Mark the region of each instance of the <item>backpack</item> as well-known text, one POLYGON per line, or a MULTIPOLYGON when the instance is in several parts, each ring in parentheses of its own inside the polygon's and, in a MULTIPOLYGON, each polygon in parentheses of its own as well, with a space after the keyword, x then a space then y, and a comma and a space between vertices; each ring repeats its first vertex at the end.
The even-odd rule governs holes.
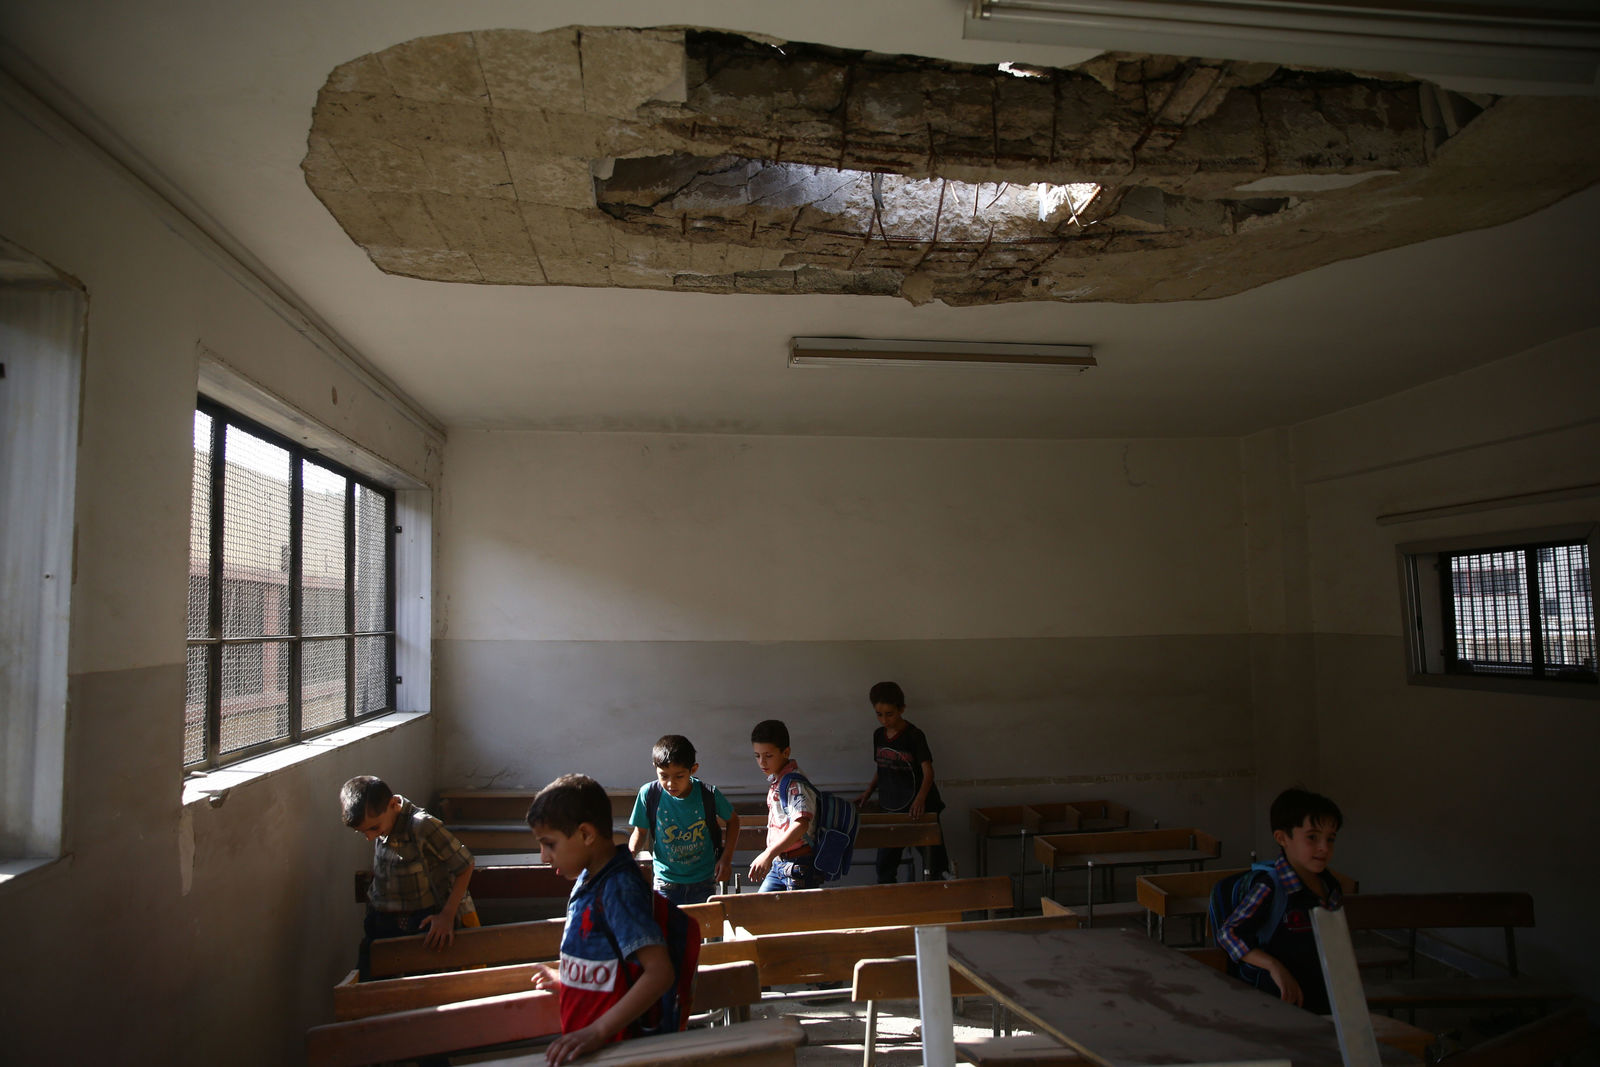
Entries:
MULTIPOLYGON (((692 992, 701 946, 701 937, 699 923, 660 893, 651 890, 653 917, 662 934, 675 974, 674 983, 642 1014, 627 1024, 623 1032, 628 1039, 674 1032, 685 1029, 692 1010, 692 992)), ((630 989, 643 969, 639 964, 625 960, 603 911, 603 896, 597 885, 590 914, 598 923, 619 963, 620 978, 630 989)), ((644 880, 636 865, 629 863, 626 868, 633 873, 621 875, 644 880)))
MULTIPOLYGON (((1212 887, 1208 903, 1207 916, 1214 939, 1225 921, 1234 911, 1261 874, 1266 874, 1272 887, 1271 892, 1264 905, 1266 911, 1258 932, 1258 948, 1270 942, 1284 919, 1288 905, 1288 895, 1276 881, 1274 864, 1257 862, 1249 869, 1218 880, 1212 887)), ((1256 966, 1229 959, 1228 974, 1255 985, 1266 972, 1256 966)))
MULTIPOLYGON (((849 871, 859 824, 859 815, 854 805, 849 801, 811 786, 817 797, 817 811, 814 817, 815 834, 811 864, 826 881, 837 880, 849 871)), ((778 788, 780 799, 786 797, 791 782, 797 778, 810 786, 810 781, 796 771, 780 778, 778 788)))
MULTIPOLYGON (((709 841, 714 858, 720 856, 723 842, 722 829, 717 820, 714 797, 711 787, 702 781, 696 780, 703 806, 705 822, 708 830, 709 841)), ((646 794, 647 817, 652 840, 656 835, 657 814, 664 789, 661 782, 657 781, 650 784, 646 794)))

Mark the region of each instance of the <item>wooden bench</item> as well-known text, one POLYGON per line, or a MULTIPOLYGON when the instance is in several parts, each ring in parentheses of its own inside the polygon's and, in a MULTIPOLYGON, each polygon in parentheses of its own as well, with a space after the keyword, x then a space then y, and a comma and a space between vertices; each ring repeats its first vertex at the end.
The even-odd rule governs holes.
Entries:
POLYGON ((406 1059, 557 1034, 561 1028, 557 994, 547 991, 524 991, 365 1017, 313 1027, 306 1034, 306 1056, 309 1067, 344 1067, 406 1059))
POLYGON ((1148 914, 1138 902, 1116 902, 1089 906, 1081 911, 1063 904, 1049 897, 1040 897, 1041 912, 1046 915, 1062 915, 1075 917, 1083 928, 1114 926, 1128 926, 1145 925, 1148 935, 1148 927, 1144 917, 1148 914))
POLYGON ((1009 879, 998 876, 989 878, 806 890, 778 893, 747 893, 712 897, 711 902, 721 905, 732 936, 742 937, 765 934, 888 925, 936 924, 960 921, 963 913, 1010 907, 1011 900, 1009 879))
MULTIPOLYGON (((721 1067, 792 1067, 796 1062, 796 1049, 807 1040, 796 1018, 785 1016, 713 1029, 699 1029, 655 1037, 637 1039, 607 1046, 579 1061, 583 1067, 701 1067, 712 1063, 721 1067)), ((545 1053, 541 1052, 479 1062, 484 1067, 545 1067, 545 1053)))
MULTIPOLYGON (((899 925, 857 929, 771 934, 704 944, 701 951, 702 964, 752 960, 758 964, 763 987, 829 982, 842 984, 851 981, 857 960, 898 956, 915 952, 915 926, 899 925)), ((1035 931, 1058 929, 1077 925, 1073 917, 1031 917, 930 925, 946 925, 963 929, 986 929, 1035 931)))
MULTIPOLYGON (((359 982, 354 970, 334 988, 334 1014, 337 1022, 530 990, 540 964, 524 963, 435 974, 359 982)), ((748 1015, 748 1006, 761 1000, 758 966, 751 961, 699 967, 695 976, 692 1005, 695 1014, 720 1010, 737 1019, 748 1015)))
POLYGON ((1573 1006, 1530 1023, 1447 1058, 1441 1062, 1450 1067, 1534 1067, 1575 1057, 1586 1048, 1592 1049, 1594 1033, 1584 1009, 1573 1006))
POLYGON ((1515 929, 1535 926, 1533 902, 1529 893, 1475 893, 1364 894, 1348 898, 1343 907, 1350 930, 1404 931, 1407 936, 1406 950, 1410 967, 1408 978, 1365 985, 1368 1006, 1391 1009, 1451 1005, 1532 1003, 1542 1005, 1572 997, 1563 986, 1519 976, 1515 942, 1515 929), (1503 928, 1507 978, 1415 978, 1417 937, 1420 930, 1482 928, 1503 928))
MULTIPOLYGON (((1157 937, 1165 943, 1165 920, 1174 917, 1205 917, 1208 913, 1211 892, 1216 883, 1229 876, 1247 873, 1250 868, 1234 868, 1147 875, 1140 875, 1135 882, 1136 900, 1155 920, 1157 937)), ((1334 875, 1346 897, 1359 892, 1359 884, 1355 879, 1334 870, 1334 875)), ((1203 941, 1209 945, 1214 933, 1206 922, 1203 926, 1203 941)))
POLYGON ((1107 885, 1103 899, 1114 899, 1114 872, 1121 867, 1155 868, 1176 864, 1190 864, 1195 871, 1220 855, 1220 843, 1214 836, 1194 828, 1164 828, 1148 830, 1131 830, 1036 836, 1033 841, 1035 856, 1042 866, 1045 877, 1045 896, 1054 896, 1054 877, 1056 870, 1082 868, 1089 872, 1089 901, 1095 900, 1095 871, 1104 872, 1107 885))
MULTIPOLYGON (((498 924, 458 930, 451 944, 441 949, 427 948, 422 934, 373 941, 370 954, 371 975, 379 978, 416 973, 555 959, 559 954, 564 917, 515 923, 498 924)), ((724 925, 721 904, 686 905, 683 910, 699 922, 702 937, 717 936, 724 925)))
POLYGON ((1036 835, 1086 831, 1102 831, 1127 827, 1130 819, 1129 809, 1117 802, 1104 800, 1087 800, 981 807, 970 809, 969 820, 975 843, 975 871, 981 876, 987 874, 989 843, 992 839, 1017 837, 1020 850, 1018 876, 1025 874, 1029 867, 1027 845, 1029 838, 1036 835))
MULTIPOLYGON (((481 790, 476 789, 447 789, 438 791, 435 805, 429 809, 446 823, 508 822, 521 824, 526 829, 526 812, 538 789, 481 790)), ((613 815, 625 820, 630 816, 638 790, 606 789, 613 815)))
MULTIPOLYGON (((542 864, 519 864, 483 863, 475 865, 469 888, 474 900, 513 899, 566 899, 574 882, 562 876, 552 867, 542 864)), ((354 877, 355 903, 365 904, 372 875, 371 870, 357 870, 354 877)), ((641 859, 639 866, 646 878, 652 877, 652 863, 641 859)))

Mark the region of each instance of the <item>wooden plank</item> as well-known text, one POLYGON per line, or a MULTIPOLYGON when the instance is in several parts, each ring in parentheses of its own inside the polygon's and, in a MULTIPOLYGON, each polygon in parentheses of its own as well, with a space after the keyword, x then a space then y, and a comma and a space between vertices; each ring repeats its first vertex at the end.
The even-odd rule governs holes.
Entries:
POLYGON ((348 1067, 417 1057, 556 1034, 561 1031, 557 994, 546 991, 528 991, 373 1016, 314 1027, 307 1032, 306 1050, 309 1067, 348 1067))
POLYGON ((1559 1002, 1574 997, 1571 990, 1556 983, 1524 977, 1513 978, 1409 979, 1365 984, 1365 998, 1369 1007, 1388 1008, 1457 1005, 1559 1002))
MULTIPOLYGON (((678 1033, 637 1039, 606 1046, 581 1060, 583 1067, 699 1067, 704 1064, 726 1067, 793 1067, 798 1046, 806 1042, 798 1020, 789 1016, 722 1027, 694 1029, 678 1033)), ((545 1052, 537 1052, 480 1062, 480 1067, 546 1067, 545 1052)))
POLYGON ((980 837, 1005 836, 1014 836, 1019 833, 1033 833, 1037 831, 1039 818, 1037 812, 1027 805, 1008 805, 976 808, 969 809, 969 823, 975 835, 980 837))
MULTIPOLYGON (((536 845, 531 830, 525 825, 498 825, 486 824, 462 825, 453 824, 446 826, 466 848, 474 853, 503 852, 527 853, 531 845, 536 845)), ((624 826, 613 826, 613 840, 617 845, 626 847, 632 828, 624 826)))
POLYGON ((1002 875, 989 878, 806 890, 781 893, 750 893, 717 896, 727 921, 752 934, 757 934, 882 925, 914 925, 919 921, 939 921, 919 917, 993 909, 1012 906, 1010 880, 1002 875))
POLYGON ((529 991, 539 965, 526 963, 414 976, 366 981, 345 981, 334 987, 334 1019, 342 1021, 454 1002, 529 991))
POLYGON ((1043 1031, 1107 1067, 1157 1063, 1212 1063, 1290 1058, 1298 1067, 1336 1067, 1342 1062, 1333 1028, 1324 1020, 1278 1000, 1263 996, 1202 964, 1132 931, 1063 930, 1026 933, 951 929, 948 936, 951 964, 1043 1031))
MULTIPOLYGON (((509 821, 525 824, 526 812, 538 790, 525 788, 498 790, 448 789, 438 791, 435 805, 429 809, 447 823, 463 823, 509 821)), ((631 813, 638 789, 606 789, 614 817, 626 820, 631 813)))
POLYGON ((564 917, 524 922, 492 925, 458 930, 451 945, 436 950, 425 946, 422 935, 373 941, 371 948, 371 972, 374 977, 388 977, 402 974, 457 969, 480 964, 489 965, 554 959, 558 956, 564 917))
POLYGON ((1098 865, 1111 862, 1106 857, 1119 854, 1162 852, 1200 852, 1207 858, 1214 858, 1220 854, 1220 843, 1212 835, 1194 828, 1164 828, 1152 830, 1116 831, 1036 836, 1033 840, 1035 856, 1039 862, 1058 867, 1068 863, 1081 864, 1094 857, 1098 865))
POLYGON ((1034 814, 1036 826, 1035 834, 1055 834, 1076 832, 1080 830, 1083 816, 1082 810, 1072 803, 1044 803, 1027 805, 1034 814))
POLYGON ((1093 1063, 1079 1053, 1047 1035, 1027 1034, 1004 1037, 986 1037, 956 1041, 956 1047, 961 1059, 978 1067, 1067 1067, 1071 1065, 1093 1063))
POLYGON ((1345 901, 1345 909, 1351 929, 1443 929, 1473 927, 1533 927, 1535 923, 1533 901, 1530 893, 1472 892, 1468 893, 1421 893, 1363 894, 1345 901))
MULTIPOLYGON (((1145 908, 1162 917, 1203 914, 1207 913, 1210 892, 1217 882, 1227 877, 1248 872, 1251 868, 1232 868, 1143 875, 1136 880, 1136 898, 1145 908)), ((1359 884, 1349 876, 1335 871, 1332 872, 1347 896, 1358 892, 1359 884)))
MULTIPOLYGON (((858 960, 852 973, 852 1001, 857 1003, 880 1000, 917 999, 919 995, 916 960, 913 955, 885 958, 866 958, 858 960)), ((963 975, 951 973, 951 994, 957 996, 979 995, 983 992, 963 975)))
POLYGON ((1451 1067, 1534 1067, 1574 1057, 1593 1040, 1593 1030, 1583 1009, 1575 1006, 1528 1024, 1449 1057, 1451 1067))
MULTIPOLYGON (((735 958, 750 958, 752 952, 761 969, 763 986, 811 982, 842 982, 851 980, 855 963, 862 958, 880 958, 914 954, 915 946, 914 927, 905 925, 854 930, 837 930, 763 935, 747 939, 704 945, 701 952, 721 961, 728 946, 734 946, 735 958)), ((1027 932, 1056 930, 1077 925, 1074 917, 1032 917, 943 924, 953 929, 974 930, 1001 929, 1027 932)))
MULTIPOLYGON (((550 960, 558 958, 564 918, 500 924, 457 930, 452 945, 436 950, 425 945, 423 935, 377 940, 371 946, 371 974, 379 978, 411 973, 457 970, 464 967, 550 960)), ((720 903, 685 905, 682 909, 699 923, 702 938, 719 936, 722 929, 722 909, 720 903)))

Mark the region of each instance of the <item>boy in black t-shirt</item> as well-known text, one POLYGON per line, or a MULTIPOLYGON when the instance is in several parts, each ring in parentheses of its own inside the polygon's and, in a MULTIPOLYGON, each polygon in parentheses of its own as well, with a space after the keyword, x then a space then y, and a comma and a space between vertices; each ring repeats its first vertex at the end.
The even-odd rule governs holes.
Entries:
MULTIPOLYGON (((882 809, 891 812, 905 812, 914 816, 942 811, 944 806, 935 783, 931 752, 922 731, 904 719, 905 701, 903 690, 896 682, 881 682, 873 685, 868 696, 880 723, 872 739, 877 770, 872 780, 855 802, 859 808, 877 791, 882 809)), ((879 885, 896 883, 903 850, 900 846, 878 849, 876 866, 879 885)), ((943 843, 918 849, 923 853, 924 877, 940 878, 952 877, 943 843)))

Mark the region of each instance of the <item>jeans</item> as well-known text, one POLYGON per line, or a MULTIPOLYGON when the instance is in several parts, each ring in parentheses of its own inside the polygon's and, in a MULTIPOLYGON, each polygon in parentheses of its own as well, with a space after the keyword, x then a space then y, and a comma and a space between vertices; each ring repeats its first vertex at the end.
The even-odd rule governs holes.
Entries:
POLYGON ((667 882, 657 878, 654 882, 654 890, 666 896, 672 903, 680 905, 704 903, 716 890, 716 883, 711 880, 693 883, 677 883, 667 882))
POLYGON ((768 892, 818 888, 823 885, 823 878, 810 863, 809 858, 790 860, 775 858, 772 865, 760 887, 759 892, 768 892))

